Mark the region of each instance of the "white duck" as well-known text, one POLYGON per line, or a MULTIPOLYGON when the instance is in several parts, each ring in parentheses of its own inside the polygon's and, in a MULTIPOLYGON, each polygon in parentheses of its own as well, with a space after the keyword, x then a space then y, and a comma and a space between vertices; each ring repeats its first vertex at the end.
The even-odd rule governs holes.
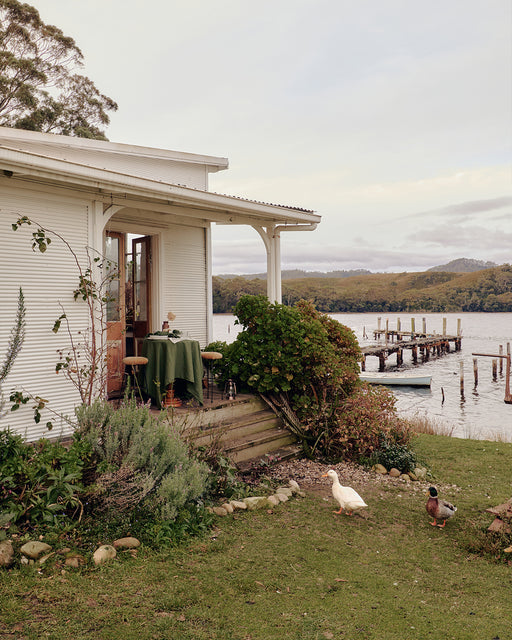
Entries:
POLYGON ((352 515, 356 511, 368 506, 357 492, 353 488, 342 486, 339 481, 338 475, 335 470, 330 469, 327 473, 322 475, 322 477, 328 477, 333 481, 332 488, 332 492, 333 496, 340 506, 340 510, 333 512, 339 515, 345 509, 348 515, 352 515))

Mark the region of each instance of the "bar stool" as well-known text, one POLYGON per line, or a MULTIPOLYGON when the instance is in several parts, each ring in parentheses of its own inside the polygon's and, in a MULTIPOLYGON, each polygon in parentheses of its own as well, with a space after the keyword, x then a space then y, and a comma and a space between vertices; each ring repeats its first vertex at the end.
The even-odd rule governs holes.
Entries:
POLYGON ((138 378, 139 374, 139 367, 142 366, 147 365, 148 361, 148 358, 140 356, 128 356, 124 357, 122 361, 125 366, 131 367, 132 387, 135 382, 139 395, 142 401, 142 395, 138 378))
POLYGON ((212 367, 213 361, 220 359, 223 357, 221 353, 215 352, 201 352, 201 355, 206 372, 206 380, 207 398, 211 401, 213 401, 214 387, 214 381, 212 367))

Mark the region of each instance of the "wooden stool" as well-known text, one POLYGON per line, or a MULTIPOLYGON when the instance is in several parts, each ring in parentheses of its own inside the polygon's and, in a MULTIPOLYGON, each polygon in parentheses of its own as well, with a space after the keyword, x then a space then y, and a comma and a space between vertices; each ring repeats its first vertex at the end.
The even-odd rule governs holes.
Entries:
POLYGON ((137 389, 142 400, 142 396, 138 379, 139 367, 148 364, 148 358, 140 356, 127 356, 129 357, 124 357, 122 361, 125 366, 131 367, 131 372, 132 380, 136 382, 137 389))
POLYGON ((207 398, 211 401, 213 401, 214 386, 214 382, 212 368, 212 362, 215 360, 222 359, 222 354, 217 352, 201 352, 201 356, 206 370, 206 380, 207 398))

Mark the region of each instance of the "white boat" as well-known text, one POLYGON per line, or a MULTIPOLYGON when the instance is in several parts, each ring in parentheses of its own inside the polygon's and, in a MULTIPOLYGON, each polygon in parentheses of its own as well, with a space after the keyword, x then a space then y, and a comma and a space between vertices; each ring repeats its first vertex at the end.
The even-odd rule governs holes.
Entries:
POLYGON ((369 384, 391 386, 402 386, 425 387, 430 387, 432 378, 431 376, 408 376, 388 374, 369 374, 361 373, 359 377, 363 381, 367 382, 369 384))

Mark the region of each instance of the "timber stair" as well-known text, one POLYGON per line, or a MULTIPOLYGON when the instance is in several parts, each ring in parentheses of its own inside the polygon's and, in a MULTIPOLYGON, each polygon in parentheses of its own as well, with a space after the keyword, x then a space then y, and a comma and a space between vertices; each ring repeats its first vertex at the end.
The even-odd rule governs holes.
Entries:
POLYGON ((187 433, 197 446, 206 446, 214 442, 242 469, 256 465, 262 460, 282 460, 297 456, 300 450, 296 438, 284 425, 282 421, 259 397, 247 396, 239 400, 235 400, 210 409, 206 408, 196 414, 192 425, 187 429, 187 433))

